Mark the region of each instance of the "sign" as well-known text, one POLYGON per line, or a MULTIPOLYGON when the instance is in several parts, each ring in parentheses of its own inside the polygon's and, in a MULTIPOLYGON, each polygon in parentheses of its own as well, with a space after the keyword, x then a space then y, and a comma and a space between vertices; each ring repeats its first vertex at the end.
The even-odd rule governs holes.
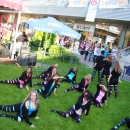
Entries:
POLYGON ((89 0, 69 0, 69 7, 87 7, 89 2, 89 0))
POLYGON ((8 8, 17 10, 21 11, 22 9, 23 0, 0 0, 0 6, 8 7, 8 8))
POLYGON ((128 7, 128 0, 100 0, 100 3, 99 8, 123 8, 128 7))
POLYGON ((88 10, 85 21, 87 21, 94 22, 95 20, 96 15, 99 3, 99 0, 90 0, 90 4, 89 5, 88 10))
POLYGON ((94 25, 82 24, 74 24, 73 29, 78 30, 92 32, 94 32, 95 28, 95 26, 94 25))
POLYGON ((107 36, 106 39, 106 44, 109 42, 111 42, 115 40, 116 38, 111 36, 107 36))

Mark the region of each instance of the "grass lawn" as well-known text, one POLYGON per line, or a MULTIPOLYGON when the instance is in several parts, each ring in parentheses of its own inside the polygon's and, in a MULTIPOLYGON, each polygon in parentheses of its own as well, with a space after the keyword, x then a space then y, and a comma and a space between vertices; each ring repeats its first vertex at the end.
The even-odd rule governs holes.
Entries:
MULTIPOLYGON (((108 105, 103 105, 103 107, 101 108, 97 108, 92 105, 90 111, 89 116, 87 117, 83 114, 81 118, 81 122, 78 124, 73 121, 72 118, 64 118, 58 115, 59 114, 51 113, 50 110, 53 109, 57 109, 63 111, 67 111, 71 106, 75 104, 80 93, 71 91, 73 92, 64 93, 65 89, 72 86, 72 85, 67 83, 63 83, 60 85, 62 86, 57 89, 57 96, 52 95, 47 99, 45 99, 41 96, 39 96, 41 104, 38 112, 39 120, 31 119, 30 118, 31 122, 36 126, 35 130, 89 130, 109 130, 115 125, 122 119, 127 116, 129 116, 129 110, 130 106, 129 101, 130 93, 129 91, 130 85, 127 81, 122 81, 122 83, 120 83, 118 88, 119 92, 118 97, 116 100, 114 97, 114 92, 108 100, 108 105)), ((0 104, 7 105, 22 102, 28 93, 28 92, 25 88, 21 89, 18 89, 15 85, 5 84, 0 84, 1 91, 0 98, 0 104)), ((19 77, 25 68, 19 68, 13 65, 0 65, 0 80, 9 79, 13 79, 19 77)), ((28 124, 27 125, 25 121, 19 123, 10 119, 2 117, 0 119, 0 130, 27 130, 31 129, 28 124)), ((81 79, 83 77, 89 73, 92 73, 92 69, 88 68, 87 68, 83 71, 79 71, 77 75, 77 81, 78 83, 81 79)), ((93 93, 95 93, 96 89, 97 81, 97 77, 95 77, 94 81, 90 84, 88 89, 93 93)), ((62 63, 57 62, 59 63, 59 68, 64 68, 68 69, 67 63, 62 63)), ((50 65, 55 62, 51 59, 49 60, 45 60, 45 63, 49 63, 50 65)), ((60 71, 59 70, 59 74, 64 76, 67 73, 60 71)), ((39 81, 43 81, 40 79, 37 79, 33 80, 33 84, 39 81)), ((79 69, 85 67, 82 65, 78 65, 79 69)), ((34 86, 33 89, 37 89, 41 86, 34 86)), ((127 127, 125 126, 124 126, 119 129, 123 130, 127 127)), ((35 72, 33 72, 33 76, 34 75, 38 74, 35 72)), ((5 113, 2 111, 0 111, 0 113, 5 113)), ((32 90, 30 87, 30 91, 32 90)), ((40 63, 40 58, 39 61, 40 63)), ((37 72, 40 73, 42 72, 37 72)), ((12 113, 15 114, 17 113, 12 113)))

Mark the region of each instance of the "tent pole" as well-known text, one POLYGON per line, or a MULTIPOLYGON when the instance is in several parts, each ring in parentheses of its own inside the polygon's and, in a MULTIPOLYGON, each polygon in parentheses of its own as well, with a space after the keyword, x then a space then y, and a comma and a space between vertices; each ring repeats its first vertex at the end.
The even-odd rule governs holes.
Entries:
POLYGON ((42 61, 42 65, 43 65, 46 52, 47 45, 47 41, 48 33, 45 33, 45 48, 42 59, 44 59, 42 61))
POLYGON ((21 17, 21 11, 18 12, 18 17, 16 27, 14 39, 13 47, 11 48, 13 48, 11 54, 12 52, 11 59, 14 59, 15 50, 14 47, 16 43, 17 34, 18 30, 21 17))

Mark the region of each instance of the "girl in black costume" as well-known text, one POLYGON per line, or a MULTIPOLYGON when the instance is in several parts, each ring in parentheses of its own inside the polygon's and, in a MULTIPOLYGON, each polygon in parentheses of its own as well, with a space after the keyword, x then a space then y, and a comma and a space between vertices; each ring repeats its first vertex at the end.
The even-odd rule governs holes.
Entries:
POLYGON ((62 116, 62 117, 66 117, 66 118, 70 116, 74 119, 76 123, 82 122, 81 121, 81 117, 80 117, 83 112, 85 112, 86 116, 88 116, 91 105, 91 101, 90 96, 91 95, 89 90, 87 90, 80 96, 79 96, 78 100, 75 105, 72 106, 67 112, 63 112, 58 110, 51 110, 51 112, 54 112, 62 116))

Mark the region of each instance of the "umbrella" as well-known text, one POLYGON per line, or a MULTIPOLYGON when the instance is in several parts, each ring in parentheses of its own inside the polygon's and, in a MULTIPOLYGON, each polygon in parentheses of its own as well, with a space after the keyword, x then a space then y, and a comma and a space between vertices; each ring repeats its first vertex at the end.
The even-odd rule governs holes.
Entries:
POLYGON ((71 28, 65 25, 54 18, 52 17, 47 17, 49 18, 37 19, 39 20, 30 21, 22 22, 22 25, 27 28, 32 30, 36 30, 50 33, 57 33, 57 34, 66 36, 78 39, 80 39, 81 36, 82 35, 71 28))

